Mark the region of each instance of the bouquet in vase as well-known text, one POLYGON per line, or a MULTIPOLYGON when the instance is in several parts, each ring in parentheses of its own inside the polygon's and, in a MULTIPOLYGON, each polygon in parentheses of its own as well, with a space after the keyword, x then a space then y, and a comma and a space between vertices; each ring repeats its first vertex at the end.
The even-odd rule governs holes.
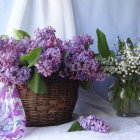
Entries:
POLYGON ((97 55, 98 59, 100 59, 102 67, 103 70, 106 75, 111 75, 115 77, 116 81, 113 85, 111 85, 109 93, 109 99, 112 103, 114 107, 117 111, 117 114, 121 116, 135 116, 140 115, 140 88, 139 84, 140 68, 140 45, 139 43, 135 44, 134 45, 129 37, 126 41, 121 41, 119 37, 118 38, 118 42, 117 49, 115 49, 115 51, 109 49, 105 34, 98 29, 97 28, 98 44, 99 54, 97 55))

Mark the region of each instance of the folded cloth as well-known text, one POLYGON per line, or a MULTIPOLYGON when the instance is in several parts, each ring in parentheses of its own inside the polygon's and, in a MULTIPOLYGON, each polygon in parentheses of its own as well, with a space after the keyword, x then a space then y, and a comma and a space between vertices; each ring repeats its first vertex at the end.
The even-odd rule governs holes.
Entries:
POLYGON ((19 94, 17 89, 15 85, 11 85, 13 86, 3 86, 0 90, 0 140, 16 140, 22 137, 24 133, 25 129, 26 122, 24 109, 23 108, 19 94))

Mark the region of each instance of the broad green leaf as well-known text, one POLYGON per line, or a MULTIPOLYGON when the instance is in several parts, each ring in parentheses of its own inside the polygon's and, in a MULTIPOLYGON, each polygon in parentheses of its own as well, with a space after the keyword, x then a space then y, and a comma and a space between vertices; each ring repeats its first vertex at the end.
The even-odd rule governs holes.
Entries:
POLYGON ((80 81, 80 84, 83 89, 88 90, 90 89, 90 82, 85 80, 84 81, 80 81))
POLYGON ((26 36, 26 37, 31 38, 29 34, 22 30, 17 30, 14 28, 13 27, 12 34, 13 32, 13 37, 18 40, 21 40, 22 38, 26 36))
POLYGON ((6 35, 1 35, 2 38, 5 39, 3 38, 8 38, 10 36, 6 35))
POLYGON ((27 61, 29 65, 28 66, 28 67, 32 67, 38 60, 40 56, 42 51, 42 47, 38 47, 40 48, 36 48, 30 51, 30 53, 26 55, 21 57, 20 60, 23 61, 27 61))
POLYGON ((46 80, 45 82, 44 78, 41 73, 38 73, 38 71, 35 67, 34 69, 34 73, 32 77, 27 83, 27 87, 34 92, 38 94, 42 94, 47 93, 47 89, 46 80))
POLYGON ((105 34, 101 31, 98 29, 97 28, 96 32, 98 40, 98 50, 99 52, 103 58, 108 58, 106 57, 110 56, 110 53, 108 45, 105 34))
POLYGON ((71 126, 68 131, 69 132, 77 131, 81 131, 84 130, 80 125, 81 124, 77 121, 75 121, 71 126))

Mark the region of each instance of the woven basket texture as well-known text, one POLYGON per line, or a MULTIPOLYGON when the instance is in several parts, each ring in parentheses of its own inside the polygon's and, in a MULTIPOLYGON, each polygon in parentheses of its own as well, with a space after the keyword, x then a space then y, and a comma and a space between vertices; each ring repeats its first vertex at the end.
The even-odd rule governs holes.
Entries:
POLYGON ((72 114, 77 100, 78 94, 78 82, 76 81, 59 78, 58 77, 56 78, 48 78, 46 81, 48 92, 44 94, 38 94, 34 93, 30 90, 24 90, 20 88, 19 87, 19 91, 24 108, 26 116, 26 121, 27 119, 26 126, 29 127, 34 127, 58 125, 64 123, 68 122, 72 120, 72 114))

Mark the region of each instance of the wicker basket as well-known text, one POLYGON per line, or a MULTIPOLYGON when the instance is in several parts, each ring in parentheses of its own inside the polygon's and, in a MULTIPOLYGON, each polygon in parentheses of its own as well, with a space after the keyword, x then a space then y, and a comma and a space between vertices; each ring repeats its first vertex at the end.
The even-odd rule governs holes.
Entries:
POLYGON ((77 81, 73 81, 60 78, 56 77, 58 78, 50 78, 46 80, 47 85, 48 89, 48 93, 44 94, 36 94, 29 90, 26 91, 19 88, 19 93, 20 91, 21 98, 24 108, 26 116, 26 120, 27 120, 26 126, 34 127, 35 126, 45 126, 56 125, 64 123, 71 121, 72 117, 72 114, 77 100, 78 94, 78 83, 77 81))

